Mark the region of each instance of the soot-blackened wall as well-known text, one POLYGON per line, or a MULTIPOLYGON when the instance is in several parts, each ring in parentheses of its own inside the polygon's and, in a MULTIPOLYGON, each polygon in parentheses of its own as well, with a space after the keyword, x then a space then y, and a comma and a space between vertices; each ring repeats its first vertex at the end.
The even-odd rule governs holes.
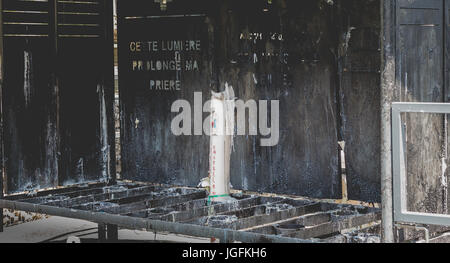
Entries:
POLYGON ((174 136, 171 131, 171 121, 178 113, 171 113, 171 104, 178 99, 184 99, 194 106, 194 92, 202 92, 203 102, 210 98, 210 90, 221 91, 227 83, 233 86, 237 98, 243 100, 280 100, 280 137, 278 146, 260 147, 260 136, 237 136, 231 162, 231 176, 233 188, 240 189, 301 195, 325 198, 341 198, 341 179, 338 141, 346 140, 349 193, 351 198, 370 201, 380 201, 379 152, 379 36, 380 14, 379 1, 363 0, 318 1, 276 0, 271 1, 199 0, 184 1, 178 0, 168 1, 166 8, 159 1, 119 0, 119 82, 121 99, 122 147, 123 177, 127 179, 194 186, 208 174, 209 138, 205 136, 174 136), (187 40, 200 43, 198 48, 176 52, 166 50, 168 43, 187 40), (158 68, 157 61, 173 61, 180 57, 181 67, 158 68), (185 67, 194 60, 199 67, 185 67))
POLYGON ((106 181, 114 174, 113 77, 112 2, 107 0, 89 1, 31 1, 1 0, 3 53, 2 62, 3 77, 2 88, 2 105, 4 157, 6 184, 7 193, 93 181, 106 181))

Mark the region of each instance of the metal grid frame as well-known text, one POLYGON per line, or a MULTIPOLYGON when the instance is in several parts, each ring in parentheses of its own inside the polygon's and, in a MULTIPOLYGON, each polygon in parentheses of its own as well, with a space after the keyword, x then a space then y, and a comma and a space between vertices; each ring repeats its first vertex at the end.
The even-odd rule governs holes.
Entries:
POLYGON ((116 186, 103 183, 95 183, 7 196, 0 200, 0 207, 9 209, 90 221, 102 225, 157 232, 165 232, 203 238, 216 238, 225 243, 237 241, 247 243, 302 243, 325 242, 327 237, 337 237, 344 231, 358 231, 377 225, 381 217, 379 209, 353 205, 339 204, 325 201, 271 196, 254 195, 242 193, 232 194, 237 201, 229 204, 217 203, 208 204, 207 192, 203 189, 130 182, 118 182, 116 186), (291 224, 305 226, 298 229, 290 229, 291 224), (232 221, 220 221, 222 217, 235 219, 232 221))
POLYGON ((406 140, 404 134, 404 128, 402 123, 401 114, 404 113, 418 113, 441 114, 450 114, 450 104, 442 103, 392 103, 392 134, 393 168, 393 189, 394 221, 399 222, 431 225, 450 226, 450 215, 437 214, 414 212, 408 211, 407 206, 407 177, 405 159, 405 154, 406 140))

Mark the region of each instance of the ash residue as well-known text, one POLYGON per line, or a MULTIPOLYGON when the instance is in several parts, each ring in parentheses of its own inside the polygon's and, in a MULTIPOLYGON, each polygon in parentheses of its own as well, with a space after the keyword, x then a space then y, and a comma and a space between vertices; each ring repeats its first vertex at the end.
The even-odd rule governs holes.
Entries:
MULTIPOLYGON (((35 197, 30 199, 26 201, 27 203, 38 204, 47 204, 51 203, 64 201, 70 199, 70 197, 59 195, 54 196, 52 195, 48 195, 50 196, 40 197, 35 197)), ((33 197, 32 195, 31 197, 33 197)))
POLYGON ((230 228, 232 224, 238 220, 238 217, 234 215, 217 215, 215 216, 211 216, 202 218, 201 223, 206 226, 220 228, 230 228))
POLYGON ((170 189, 165 189, 159 192, 155 193, 155 196, 165 196, 170 197, 179 196, 180 194, 180 190, 176 188, 168 188, 170 189))
POLYGON ((239 203, 237 199, 236 201, 234 198, 234 200, 229 202, 230 206, 230 211, 236 211, 241 209, 239 208, 241 208, 239 203))
POLYGON ((123 192, 128 190, 129 189, 123 186, 115 185, 117 186, 108 186, 103 188, 103 193, 112 193, 123 192))
POLYGON ((381 237, 379 236, 367 234, 361 233, 355 236, 347 236, 347 239, 351 241, 350 243, 381 243, 381 237))
POLYGON ((333 243, 356 243, 360 244, 367 243, 381 243, 381 237, 376 235, 363 233, 358 233, 360 234, 344 234, 338 235, 332 238, 327 240, 328 242, 333 243))
POLYGON ((342 219, 356 216, 366 214, 369 212, 368 208, 364 207, 350 206, 342 206, 339 210, 335 211, 331 214, 332 220, 333 221, 337 221, 342 220, 342 219))
POLYGON ((97 202, 92 204, 92 210, 97 210, 95 211, 103 209, 116 207, 119 206, 119 205, 115 203, 105 202, 97 202))
POLYGON ((214 205, 227 204, 232 206, 233 207, 238 207, 239 202, 238 201, 238 200, 232 197, 223 197, 218 199, 210 198, 212 199, 210 203, 210 205, 214 205))
POLYGON ((294 208, 295 207, 289 204, 281 203, 283 204, 274 204, 268 203, 264 206, 266 206, 266 214, 268 215, 277 212, 289 210, 294 208))

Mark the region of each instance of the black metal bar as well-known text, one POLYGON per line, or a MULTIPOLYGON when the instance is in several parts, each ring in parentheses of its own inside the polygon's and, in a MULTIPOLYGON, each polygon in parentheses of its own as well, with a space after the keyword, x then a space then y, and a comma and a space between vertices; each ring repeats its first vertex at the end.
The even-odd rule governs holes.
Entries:
POLYGON ((126 203, 126 199, 124 200, 111 200, 110 202, 119 204, 120 206, 104 209, 100 211, 115 214, 131 213, 137 211, 144 209, 150 208, 163 207, 171 205, 184 203, 190 201, 198 199, 206 198, 206 192, 201 191, 187 194, 171 197, 164 196, 164 197, 140 196, 136 197, 143 200, 135 202, 130 202, 126 203), (125 201, 125 203, 120 204, 121 201, 125 201))
POLYGON ((313 227, 321 225, 330 222, 332 219, 332 215, 333 211, 327 211, 323 212, 305 215, 300 217, 279 221, 272 223, 249 228, 244 230, 243 228, 242 231, 249 231, 258 233, 273 234, 277 234, 277 229, 285 225, 294 225, 302 227, 313 227))
POLYGON ((58 52, 58 1, 56 0, 49 0, 49 34, 50 38, 53 42, 53 46, 55 54, 59 53, 58 52))
MULTIPOLYGON (((188 222, 198 218, 206 216, 212 211, 216 213, 222 213, 228 211, 230 212, 235 211, 238 209, 244 209, 253 206, 258 205, 262 203, 260 197, 249 197, 251 198, 240 200, 238 202, 238 206, 234 206, 234 204, 229 204, 229 203, 206 206, 207 199, 202 200, 200 199, 194 201, 199 202, 204 202, 205 204, 204 206, 197 208, 191 208, 163 215, 159 218, 162 220, 176 222, 188 222)), ((141 214, 145 215, 149 209, 132 214, 134 216, 138 216, 141 214)))
MULTIPOLYGON (((0 163, 0 199, 4 198, 4 189, 3 185, 4 173, 4 151, 3 146, 4 148, 3 139, 3 98, 2 94, 3 86, 3 15, 2 17, 3 11, 3 2, 4 1, 0 0, 0 152, 1 156, 0 163)), ((0 209, 0 232, 3 232, 3 209, 0 209)))
POLYGON ((330 222, 312 227, 298 230, 292 233, 286 234, 283 236, 306 239, 317 238, 334 234, 335 233, 339 233, 343 229, 349 229, 380 220, 380 215, 372 213, 372 214, 363 215, 357 216, 350 218, 344 218, 337 222, 330 222))
MULTIPOLYGON (((55 202, 55 198, 61 197, 63 199, 62 197, 66 198, 77 198, 85 196, 94 195, 104 193, 104 189, 102 188, 93 188, 93 189, 70 192, 52 195, 51 194, 44 196, 29 198, 18 199, 14 199, 15 201, 22 202, 26 202, 38 204, 47 204, 51 202, 55 202)), ((11 200, 13 199, 8 199, 11 200)))
POLYGON ((313 243, 313 241, 271 235, 267 235, 255 233, 238 231, 229 229, 221 229, 188 224, 184 224, 147 219, 130 217, 103 213, 85 211, 40 205, 10 201, 6 200, 0 200, 0 207, 11 209, 19 211, 24 211, 63 217, 85 220, 93 222, 109 224, 115 225, 130 229, 145 229, 149 231, 167 232, 181 234, 190 236, 210 238, 213 237, 222 240, 227 240, 240 241, 246 243, 268 243, 272 242, 289 243, 313 243))
POLYGON ((45 205, 58 206, 68 207, 79 206, 84 206, 92 202, 107 202, 112 200, 119 199, 126 196, 130 198, 134 196, 141 196, 141 194, 146 193, 150 194, 150 192, 155 189, 151 187, 146 187, 131 189, 125 191, 110 193, 112 192, 92 195, 82 196, 61 201, 57 201, 48 203, 45 205))
MULTIPOLYGON (((37 191, 35 195, 35 197, 42 197, 58 195, 80 191, 92 190, 97 188, 106 186, 106 184, 104 183, 92 183, 94 184, 90 184, 86 187, 80 186, 82 185, 78 185, 62 188, 53 189, 47 190, 37 191)), ((20 193, 22 194, 11 195, 6 198, 9 200, 13 200, 17 201, 21 199, 26 199, 30 196, 26 193, 20 193)))
POLYGON ((257 215, 246 218, 239 219, 234 225, 236 226, 236 229, 243 229, 251 227, 256 225, 267 224, 278 221, 291 218, 295 218, 301 216, 312 213, 321 212, 321 203, 316 203, 314 204, 308 204, 290 209, 272 213, 264 215, 257 215))
MULTIPOLYGON (((60 118, 60 101, 59 84, 58 55, 58 9, 58 4, 57 0, 48 0, 48 6, 49 10, 48 12, 49 16, 48 17, 49 21, 48 25, 51 57, 50 57, 52 73, 51 74, 51 84, 53 85, 52 96, 52 101, 55 112, 53 116, 54 120, 56 124, 57 142, 57 152, 60 153, 60 118)), ((60 154, 58 154, 56 158, 57 158, 58 171, 62 171, 62 168, 60 160, 60 154)), ((59 173, 56 177, 58 187, 61 183, 60 176, 59 173)))
POLYGON ((117 242, 118 240, 118 227, 117 225, 107 224, 106 228, 107 232, 107 241, 110 242, 117 242))
MULTIPOLYGON (((124 179, 123 172, 123 164, 122 160, 123 156, 122 150, 123 144, 122 146, 124 135, 122 129, 123 125, 122 120, 123 120, 122 115, 123 104, 122 99, 122 94, 120 86, 121 81, 119 76, 117 82, 117 91, 119 95, 118 103, 119 121, 119 126, 120 130, 119 135, 119 146, 120 150, 118 154, 122 155, 118 163, 121 166, 120 171, 120 179, 124 179)), ((123 27, 124 19, 120 12, 121 8, 121 3, 123 6, 123 1, 119 0, 112 0, 116 2, 116 19, 117 25, 116 32, 117 49, 117 53, 115 53, 117 66, 121 65, 120 64, 121 58, 119 51, 120 45, 120 40, 119 42, 121 32, 119 28, 123 27)), ((117 162, 117 157, 116 160, 117 162)))
POLYGON ((107 235, 106 230, 106 225, 102 223, 99 223, 98 226, 98 240, 101 242, 105 242, 106 240, 107 235))

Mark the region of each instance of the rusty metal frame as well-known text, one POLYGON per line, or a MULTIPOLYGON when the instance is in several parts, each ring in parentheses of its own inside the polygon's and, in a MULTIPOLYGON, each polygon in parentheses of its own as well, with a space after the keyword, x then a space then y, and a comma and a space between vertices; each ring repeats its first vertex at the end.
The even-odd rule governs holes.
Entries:
POLYGON ((450 114, 450 104, 442 103, 392 103, 392 122, 393 166, 393 189, 394 221, 405 223, 426 224, 431 225, 450 226, 450 215, 413 212, 408 211, 407 204, 407 176, 405 160, 405 155, 406 141, 404 133, 404 128, 401 117, 401 113, 419 113, 442 114, 450 114))

